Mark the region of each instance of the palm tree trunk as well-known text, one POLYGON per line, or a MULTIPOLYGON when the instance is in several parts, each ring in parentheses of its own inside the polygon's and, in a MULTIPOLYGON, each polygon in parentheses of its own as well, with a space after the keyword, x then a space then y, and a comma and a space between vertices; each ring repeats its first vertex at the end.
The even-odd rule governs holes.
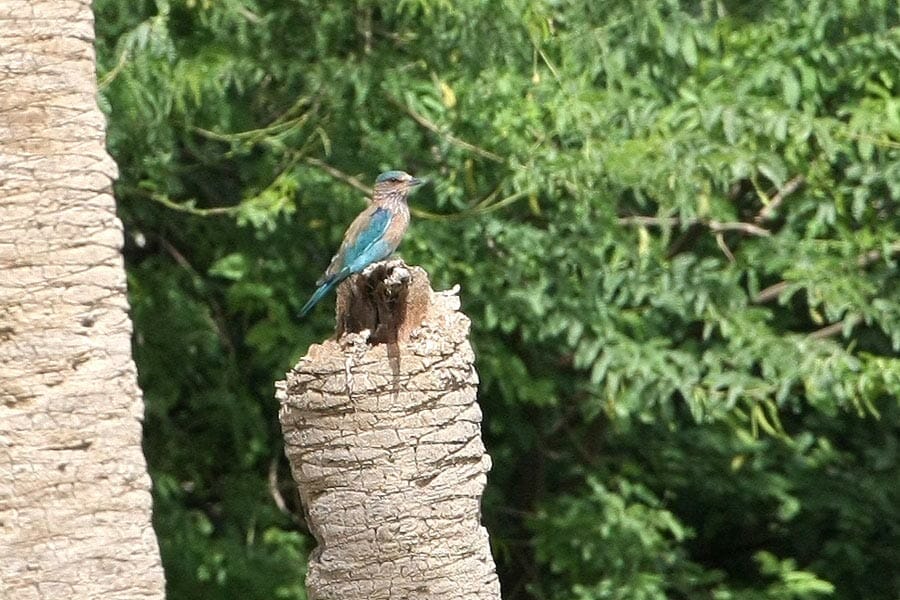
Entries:
POLYGON ((490 464, 480 436, 481 413, 476 401, 477 376, 468 339, 469 321, 460 311, 457 296, 432 292, 425 272, 396 261, 376 267, 343 283, 337 297, 340 338, 312 347, 280 387, 281 415, 287 454, 306 510, 308 524, 318 543, 310 558, 307 586, 310 600, 442 599, 500 599, 499 588, 486 530, 480 525, 480 502, 490 464))
POLYGON ((163 575, 151 520, 150 482, 141 450, 142 403, 131 352, 124 269, 121 255, 122 227, 116 216, 110 184, 117 170, 104 149, 105 123, 96 103, 92 14, 89 0, 0 0, 0 313, 0 596, 6 598, 147 599, 164 597, 163 575))

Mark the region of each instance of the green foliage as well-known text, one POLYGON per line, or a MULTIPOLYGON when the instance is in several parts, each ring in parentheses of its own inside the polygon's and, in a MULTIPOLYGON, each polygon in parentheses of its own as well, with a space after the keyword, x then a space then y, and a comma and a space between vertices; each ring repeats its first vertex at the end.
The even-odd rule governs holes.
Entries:
POLYGON ((292 515, 299 511, 282 456, 272 383, 332 325, 327 308, 300 322, 296 317, 347 224, 364 203, 350 176, 367 185, 384 168, 404 168, 435 182, 414 196, 415 222, 401 249, 407 261, 424 265, 441 288, 460 283, 478 357, 486 438, 495 463, 484 505, 506 598, 897 598, 900 557, 900 358, 900 93, 900 8, 888 0, 738 2, 730 0, 388 1, 148 0, 128 4, 96 0, 101 103, 109 115, 109 146, 121 169, 116 191, 124 223, 137 361, 147 404, 146 449, 154 482, 157 526, 172 598, 304 598, 302 565, 311 543, 292 515))
POLYGON ((587 481, 589 490, 585 496, 568 495, 557 498, 537 515, 535 543, 537 560, 548 565, 555 575, 562 575, 560 589, 554 596, 568 597, 571 590, 577 598, 666 598, 666 588, 678 588, 696 578, 696 573, 669 572, 673 566, 687 567, 689 571, 700 571, 685 564, 678 545, 688 534, 672 513, 659 507, 660 503, 648 490, 622 481, 620 493, 614 493, 591 477, 587 481))

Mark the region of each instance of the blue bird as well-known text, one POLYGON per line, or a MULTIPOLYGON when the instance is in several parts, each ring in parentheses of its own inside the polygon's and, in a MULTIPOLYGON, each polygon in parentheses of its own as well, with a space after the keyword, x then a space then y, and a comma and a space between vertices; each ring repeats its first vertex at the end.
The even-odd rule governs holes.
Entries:
POLYGON ((317 289, 301 310, 300 317, 305 316, 328 292, 353 273, 358 273, 369 265, 387 258, 395 251, 408 227, 410 217, 407 199, 410 190, 425 182, 402 171, 391 170, 377 176, 371 204, 355 218, 344 235, 342 243, 324 274, 316 283, 317 289))

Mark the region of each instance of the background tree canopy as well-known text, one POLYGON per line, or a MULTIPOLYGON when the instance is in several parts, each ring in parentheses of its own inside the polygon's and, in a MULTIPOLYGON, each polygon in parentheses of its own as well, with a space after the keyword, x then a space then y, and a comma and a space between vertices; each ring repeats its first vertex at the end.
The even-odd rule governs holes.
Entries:
POLYGON ((900 10, 895 0, 693 0, 364 0, 323 3, 310 0, 95 0, 102 102, 109 117, 109 146, 122 172, 116 191, 126 232, 136 358, 147 403, 145 448, 154 482, 155 518, 172 599, 304 599, 302 563, 312 544, 301 523, 283 458, 272 383, 332 327, 331 299, 302 322, 296 316, 378 171, 400 167, 434 182, 414 196, 415 220, 401 251, 406 261, 426 267, 438 288, 461 284, 464 310, 472 317, 488 448, 495 461, 483 509, 507 599, 820 598, 896 599, 900 593, 900 311, 900 10))

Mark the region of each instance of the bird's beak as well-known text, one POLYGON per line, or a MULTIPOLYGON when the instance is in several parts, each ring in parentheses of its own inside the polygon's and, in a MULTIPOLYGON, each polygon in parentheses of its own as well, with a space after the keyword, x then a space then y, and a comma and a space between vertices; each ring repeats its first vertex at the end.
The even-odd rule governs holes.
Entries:
POLYGON ((408 186, 413 187, 421 185, 426 183, 428 181, 414 177, 410 179, 409 178, 408 182, 408 186))

